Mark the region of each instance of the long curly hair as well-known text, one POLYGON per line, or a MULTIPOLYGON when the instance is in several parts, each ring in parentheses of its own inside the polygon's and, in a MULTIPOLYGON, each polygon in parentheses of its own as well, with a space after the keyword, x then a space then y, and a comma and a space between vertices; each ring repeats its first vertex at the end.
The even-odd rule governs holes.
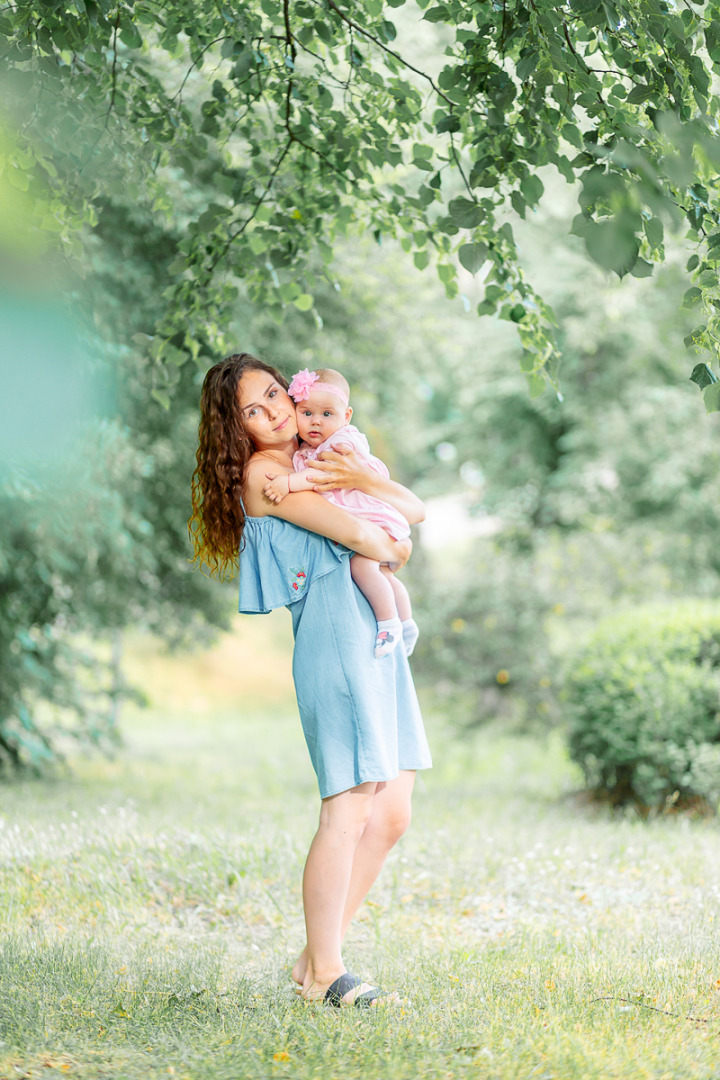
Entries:
POLYGON ((287 390, 288 382, 281 373, 250 354, 242 353, 231 356, 209 368, 203 383, 200 404, 199 443, 196 455, 197 464, 192 477, 192 514, 187 524, 194 549, 193 563, 207 567, 210 575, 222 580, 228 580, 236 574, 241 549, 245 517, 241 496, 247 463, 256 450, 245 425, 238 401, 238 386, 245 372, 261 370, 271 375, 287 390))

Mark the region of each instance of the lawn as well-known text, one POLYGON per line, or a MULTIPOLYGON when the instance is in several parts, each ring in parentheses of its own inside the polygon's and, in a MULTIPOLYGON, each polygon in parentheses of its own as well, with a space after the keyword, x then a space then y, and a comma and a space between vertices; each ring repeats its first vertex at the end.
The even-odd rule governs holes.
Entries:
POLYGON ((0 1077, 217 1078, 448 1078, 703 1078, 720 1077, 720 835, 717 822, 665 816, 648 822, 589 807, 574 793, 581 783, 557 736, 532 739, 493 726, 460 735, 449 717, 427 717, 437 767, 418 781, 413 827, 395 851, 347 940, 348 967, 402 992, 404 1004, 366 1012, 305 1005, 293 994, 288 967, 304 942, 299 890, 303 859, 317 819, 317 796, 292 697, 287 619, 281 613, 264 619, 243 618, 212 653, 167 658, 153 641, 133 641, 128 662, 133 676, 149 690, 148 708, 125 708, 125 745, 113 760, 82 757, 51 781, 23 780, 0 787, 0 1077))

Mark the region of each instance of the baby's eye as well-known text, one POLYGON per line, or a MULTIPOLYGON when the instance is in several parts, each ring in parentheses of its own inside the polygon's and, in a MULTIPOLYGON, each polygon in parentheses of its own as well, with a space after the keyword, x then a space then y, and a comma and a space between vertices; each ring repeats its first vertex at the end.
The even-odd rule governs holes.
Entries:
POLYGON ((323 412, 325 417, 329 417, 333 415, 332 411, 331 410, 327 410, 323 412))

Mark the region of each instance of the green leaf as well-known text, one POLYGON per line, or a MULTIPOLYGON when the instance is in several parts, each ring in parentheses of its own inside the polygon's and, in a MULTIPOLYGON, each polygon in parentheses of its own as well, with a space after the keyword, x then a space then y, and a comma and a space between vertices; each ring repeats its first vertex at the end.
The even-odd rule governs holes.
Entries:
POLYGON ((697 347, 702 339, 707 329, 706 324, 700 324, 691 331, 691 333, 683 338, 683 342, 687 348, 697 347))
POLYGON ((457 115, 450 113, 443 117, 436 125, 436 130, 438 133, 449 132, 456 132, 460 130, 461 126, 460 121, 457 115))
POLYGON ((247 242, 250 249, 254 254, 259 255, 268 248, 268 242, 260 233, 254 231, 248 235, 247 242))
POLYGON ((716 377, 706 363, 699 363, 694 367, 689 380, 692 381, 702 390, 711 385, 718 382, 716 377))
POLYGON ((312 295, 307 293, 302 293, 293 300, 293 305, 301 311, 308 311, 312 308, 314 300, 312 295))
POLYGON ((120 32, 120 38, 123 43, 130 48, 136 49, 142 47, 142 38, 136 27, 132 22, 126 22, 123 26, 120 32))
POLYGON ((489 249, 486 244, 478 243, 463 244, 459 249, 458 255, 461 265, 472 274, 477 273, 487 259, 489 249))
POLYGON ((651 276, 653 272, 653 264, 639 257, 638 257, 630 269, 630 273, 637 278, 643 278, 651 276))
POLYGON ((628 94, 626 99, 629 104, 641 104, 648 100, 655 92, 654 88, 640 85, 632 88, 632 89, 628 94))
POLYGON ((167 390, 153 389, 151 392, 151 396, 167 411, 170 407, 170 396, 167 390))
POLYGON ((569 123, 564 123, 560 133, 563 138, 579 150, 583 150, 584 146, 581 133, 579 129, 575 124, 569 123))
POLYGON ((538 65, 540 57, 538 51, 534 49, 532 50, 524 50, 516 65, 516 74, 518 79, 522 82, 526 81, 538 65))
POLYGON ((13 166, 9 168, 6 174, 11 185, 17 189, 24 192, 28 190, 29 186, 29 178, 27 173, 13 166))
POLYGON ((646 237, 653 248, 659 248, 663 242, 664 236, 664 229, 662 221, 657 216, 645 221, 644 226, 646 237))
POLYGON ((516 190, 512 190, 510 198, 512 207, 520 217, 524 218, 527 207, 527 205, 521 194, 516 190))
POLYGON ((688 308, 695 306, 702 297, 702 289, 693 286, 686 291, 683 297, 682 306, 688 308))
POLYGON ((484 212, 478 204, 461 196, 450 201, 448 208, 449 215, 454 224, 462 228, 473 228, 480 224, 484 217, 484 212))
POLYGON ((691 256, 686 265, 686 271, 692 271, 698 267, 699 263, 699 257, 696 253, 695 255, 691 256))
POLYGON ((546 384, 545 378, 541 375, 536 373, 526 375, 526 379, 530 396, 533 400, 545 394, 546 384))
POLYGON ((423 19, 430 22, 446 22, 451 23, 452 21, 448 7, 445 5, 437 5, 428 9, 423 16, 423 19))
POLYGON ((527 202, 531 207, 538 203, 544 192, 544 186, 539 177, 534 174, 530 174, 521 180, 520 189, 527 202))
POLYGON ((703 392, 703 398, 706 409, 706 413, 720 411, 720 382, 717 382, 712 385, 705 388, 703 392))
POLYGON ((430 259, 429 253, 423 250, 414 253, 413 260, 416 267, 420 270, 425 269, 429 263, 430 259))
POLYGON ((636 260, 638 251, 638 243, 631 231, 616 221, 590 222, 584 235, 587 249, 592 259, 604 268, 612 271, 622 278, 630 269, 636 260))

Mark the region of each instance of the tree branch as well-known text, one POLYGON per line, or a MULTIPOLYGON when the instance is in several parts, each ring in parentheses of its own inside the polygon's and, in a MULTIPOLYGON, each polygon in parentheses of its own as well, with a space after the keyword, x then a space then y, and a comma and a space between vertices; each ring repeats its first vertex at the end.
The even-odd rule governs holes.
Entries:
POLYGON ((232 244, 246 229, 255 217, 268 195, 273 185, 276 176, 286 156, 295 140, 290 136, 273 167, 264 190, 262 194, 255 204, 252 211, 239 228, 229 236, 225 244, 217 254, 210 266, 210 272, 214 270, 218 263, 226 254, 232 244))
POLYGON ((207 51, 215 44, 228 39, 229 35, 223 35, 210 42, 202 49, 196 60, 192 62, 185 75, 181 84, 176 93, 171 100, 172 103, 180 96, 189 77, 193 70, 199 63, 207 51))
POLYGON ((429 82, 436 94, 454 108, 456 104, 438 87, 432 77, 408 62, 398 53, 388 47, 385 43, 355 22, 348 16, 331 0, 325 0, 329 7, 336 12, 341 19, 354 30, 373 42, 384 51, 395 58, 405 67, 413 71, 429 82))
POLYGON ((113 62, 111 76, 111 98, 106 115, 104 127, 104 132, 108 128, 110 116, 114 106, 116 91, 117 47, 117 40, 120 18, 119 10, 114 24, 113 37, 113 62))

